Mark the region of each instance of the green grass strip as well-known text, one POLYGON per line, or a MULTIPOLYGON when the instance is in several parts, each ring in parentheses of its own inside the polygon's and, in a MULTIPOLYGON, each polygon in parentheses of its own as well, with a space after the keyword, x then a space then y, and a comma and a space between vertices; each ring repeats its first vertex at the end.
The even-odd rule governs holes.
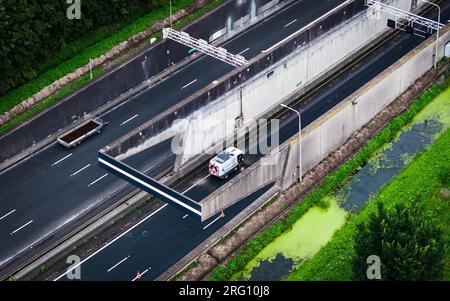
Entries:
POLYGON ((243 270, 247 264, 269 244, 282 234, 290 230, 295 222, 322 199, 340 187, 362 166, 366 164, 377 151, 385 144, 393 140, 400 131, 402 127, 408 124, 414 117, 419 112, 438 95, 450 85, 448 77, 444 83, 434 85, 419 96, 406 111, 393 119, 376 136, 369 140, 365 146, 354 156, 342 165, 335 171, 326 177, 322 184, 312 192, 307 195, 302 203, 298 204, 294 209, 290 211, 286 218, 279 220, 273 225, 264 230, 252 239, 225 265, 221 265, 215 269, 208 280, 217 281, 231 280, 232 275, 243 270))
MULTIPOLYGON (((49 70, 21 87, 10 92, 0 98, 0 114, 9 110, 19 103, 33 95, 56 80, 70 73, 89 62, 89 59, 97 57, 106 52, 116 45, 137 33, 147 29, 153 22, 164 19, 167 15, 167 8, 161 8, 146 15, 119 30, 120 26, 114 24, 108 29, 103 28, 95 32, 91 36, 86 35, 84 40, 78 40, 71 44, 78 52, 71 50, 63 50, 61 54, 57 56, 62 60, 67 59, 68 56, 73 55, 70 59, 49 70), (107 38, 105 31, 112 34, 107 38)), ((63 89, 53 96, 43 101, 30 110, 1 126, 0 127, 0 134, 2 134, 14 126, 41 111, 51 104, 61 99, 89 81, 88 76, 85 76, 72 85, 63 89)), ((174 27, 181 28, 194 19, 218 6, 224 0, 214 0, 201 9, 174 24, 174 27)), ((174 11, 184 8, 191 4, 194 0, 178 0, 173 7, 174 11)), ((161 38, 161 33, 159 32, 152 37, 161 38)), ((46 65, 54 65, 56 62, 47 62, 46 65)), ((99 76, 103 72, 99 70, 95 73, 99 76)))
MULTIPOLYGON (((33 116, 70 93, 77 89, 86 83, 90 81, 90 75, 86 75, 81 78, 73 84, 64 88, 54 95, 46 99, 39 103, 31 109, 24 113, 9 121, 1 126, 0 127, 0 134, 1 134, 9 130, 9 129, 26 120, 31 116, 33 116)), ((98 69, 94 69, 92 73, 93 73, 93 78, 98 77, 102 72, 98 69)))

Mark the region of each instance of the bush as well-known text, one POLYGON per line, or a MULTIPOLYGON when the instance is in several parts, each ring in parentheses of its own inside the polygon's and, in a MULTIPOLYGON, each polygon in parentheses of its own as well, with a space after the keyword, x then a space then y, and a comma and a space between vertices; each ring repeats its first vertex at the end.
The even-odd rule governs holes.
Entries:
MULTIPOLYGON (((419 213, 410 214, 410 219, 417 224, 428 222, 438 229, 443 227, 445 242, 448 246, 450 235, 450 228, 449 217, 450 203, 436 193, 441 185, 435 176, 440 167, 450 161, 450 153, 447 148, 450 143, 450 130, 447 130, 427 149, 422 153, 417 155, 411 163, 402 171, 386 186, 358 214, 354 216, 340 229, 334 234, 333 239, 318 252, 315 256, 304 263, 289 276, 289 280, 349 280, 356 276, 353 271, 354 257, 357 251, 356 243, 368 241, 367 237, 355 236, 359 230, 361 223, 368 223, 372 221, 374 216, 378 216, 377 211, 378 204, 383 202, 387 209, 395 208, 398 204, 412 203, 420 201, 420 205, 424 208, 421 219, 415 220, 419 213)), ((428 259, 440 261, 440 256, 444 255, 446 265, 443 267, 444 279, 450 279, 450 255, 447 249, 428 259)), ((420 242, 416 237, 410 240, 416 242, 422 247, 427 238, 434 235, 428 234, 420 242)), ((392 233, 407 232, 408 228, 415 228, 411 226, 400 227, 392 233)), ((373 253, 369 255, 380 255, 381 251, 371 246, 373 253)), ((439 278, 440 274, 429 275, 426 279, 439 278)), ((420 279, 412 275, 408 275, 409 279, 420 279)), ((431 243, 442 243, 434 239, 431 243)), ((393 220, 401 220, 397 216, 393 220)), ((392 269, 395 264, 390 264, 392 269)), ((412 235, 418 235, 418 231, 412 235)), ((383 257, 380 261, 383 265, 383 257)), ((381 271, 383 277, 383 267, 381 271)))
POLYGON ((437 174, 437 177, 440 183, 443 185, 448 187, 450 184, 450 165, 448 164, 447 164, 441 168, 437 174))
POLYGON ((367 258, 374 254, 380 257, 380 279, 391 281, 441 280, 443 274, 445 247, 445 241, 441 227, 429 218, 424 206, 419 202, 414 201, 410 203, 399 202, 391 210, 387 210, 383 202, 378 202, 377 211, 369 215, 367 223, 363 221, 356 225, 357 229, 354 238, 354 246, 355 252, 352 264, 355 280, 367 280, 367 258))

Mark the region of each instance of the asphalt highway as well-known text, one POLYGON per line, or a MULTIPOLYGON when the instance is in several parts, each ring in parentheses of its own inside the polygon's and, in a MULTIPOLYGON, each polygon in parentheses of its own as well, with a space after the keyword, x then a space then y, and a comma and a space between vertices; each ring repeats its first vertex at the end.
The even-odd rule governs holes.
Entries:
MULTIPOLYGON (((153 280, 218 229, 243 208, 255 200, 262 192, 260 191, 225 210, 225 218, 214 217, 202 225, 188 216, 167 205, 140 222, 136 226, 111 241, 82 262, 81 267, 82 280, 134 280, 137 272, 141 272, 142 280, 153 280)), ((310 95, 295 107, 302 111, 303 126, 306 126, 365 84, 422 42, 422 38, 401 33, 385 41, 382 45, 371 50, 370 54, 359 59, 343 70, 339 72, 337 77, 332 80, 324 82, 320 89, 310 95)), ((181 192, 196 200, 200 200, 236 176, 235 174, 227 180, 220 180, 208 175, 205 168, 202 179, 193 183, 191 187, 181 192)), ((290 114, 281 118, 280 131, 280 139, 281 143, 298 132, 298 123, 296 115, 290 114)), ((246 156, 245 165, 249 166, 261 157, 261 155, 246 156)), ((450 4, 443 6, 442 17, 450 18, 450 4)), ((67 280, 63 271, 56 280, 67 280)))
MULTIPOLYGON (((128 184, 107 173, 97 166, 97 150, 103 147, 217 79, 230 71, 232 67, 208 57, 201 57, 157 85, 130 99, 103 115, 102 118, 110 123, 103 132, 90 138, 77 147, 69 150, 54 143, 8 169, 0 174, 0 242, 0 276, 18 261, 24 261, 46 242, 67 232, 88 213, 105 207, 113 202, 115 194, 128 184)), ((256 25, 225 44, 228 51, 241 54, 249 59, 308 24, 345 1, 342 0, 318 1, 312 0, 302 0, 256 25)), ((141 155, 131 158, 127 161, 141 171, 151 171, 167 158, 164 144, 150 149, 143 161, 141 155)))

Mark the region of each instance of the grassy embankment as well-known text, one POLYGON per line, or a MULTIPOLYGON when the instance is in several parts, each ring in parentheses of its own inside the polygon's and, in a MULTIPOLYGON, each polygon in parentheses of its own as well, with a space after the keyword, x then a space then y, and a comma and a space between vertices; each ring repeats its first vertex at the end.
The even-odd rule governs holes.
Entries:
POLYGON ((449 86, 449 78, 442 84, 433 86, 427 90, 403 113, 395 118, 382 130, 373 138, 354 156, 326 178, 321 185, 312 192, 306 196, 304 200, 293 209, 285 218, 278 221, 273 225, 265 229, 241 249, 227 264, 217 267, 209 278, 209 280, 227 280, 232 279, 232 276, 244 270, 247 264, 261 252, 264 248, 281 235, 291 230, 294 224, 312 207, 316 205, 327 196, 342 186, 361 166, 365 165, 378 150, 385 144, 393 140, 401 130, 403 126, 407 125, 418 113, 438 95, 449 86))
MULTIPOLYGON (((313 257, 300 266, 289 276, 288 280, 352 280, 352 267, 351 262, 354 255, 354 236, 356 232, 356 225, 361 222, 367 222, 371 213, 376 212, 377 202, 383 202, 388 209, 401 202, 410 202, 417 199, 422 202, 427 210, 427 217, 443 227, 446 239, 450 242, 450 201, 445 190, 450 188, 449 178, 450 170, 450 128, 439 136, 436 141, 423 152, 415 156, 410 164, 382 189, 364 208, 359 214, 352 216, 342 228, 335 233, 332 240, 326 245, 313 257)), ((450 280, 450 252, 447 252, 444 276, 446 280, 450 280)), ((450 97, 449 89, 441 97, 450 97)))
MULTIPOLYGON (((129 20, 103 27, 80 38, 69 44, 57 55, 43 63, 48 70, 26 84, 16 89, 9 92, 0 98, 0 114, 9 110, 24 100, 36 93, 56 80, 74 71, 78 68, 88 63, 90 58, 94 58, 98 57, 120 43, 151 26, 155 22, 163 19, 168 16, 168 8, 164 7, 146 14, 134 20, 129 20)), ((72 92, 89 81, 89 76, 84 76, 73 84, 68 86, 39 104, 27 112, 11 120, 0 127, 0 135, 12 127, 16 125, 72 92)), ((222 0, 213 0, 212 2, 196 12, 174 24, 174 28, 181 28, 191 21, 222 3, 222 0)), ((179 10, 193 3, 193 0, 179 0, 173 2, 173 11, 179 10)), ((101 68, 96 68, 93 73, 96 78, 104 72, 101 68)), ((154 37, 158 39, 162 36, 158 32, 154 37)))

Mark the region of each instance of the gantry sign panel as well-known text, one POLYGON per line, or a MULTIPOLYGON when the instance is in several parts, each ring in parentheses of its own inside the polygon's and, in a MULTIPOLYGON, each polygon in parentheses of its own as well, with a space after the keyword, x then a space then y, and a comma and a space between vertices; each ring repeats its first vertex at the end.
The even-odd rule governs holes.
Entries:
POLYGON ((98 155, 99 166, 137 187, 147 192, 157 198, 187 213, 192 216, 201 220, 201 205, 189 198, 181 194, 169 187, 160 183, 154 179, 142 173, 120 161, 100 151, 99 150, 98 155))

